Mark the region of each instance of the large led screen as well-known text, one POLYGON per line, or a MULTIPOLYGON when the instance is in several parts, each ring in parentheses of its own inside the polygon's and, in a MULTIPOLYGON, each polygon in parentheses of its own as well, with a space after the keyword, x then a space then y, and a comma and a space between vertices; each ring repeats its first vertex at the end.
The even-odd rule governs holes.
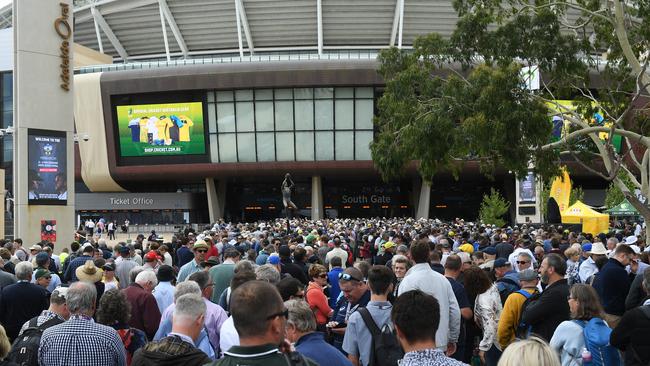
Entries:
POLYGON ((179 103, 116 106, 117 113, 120 156, 125 157, 200 155, 206 153, 206 149, 204 129, 203 106, 202 102, 187 102, 179 103))
POLYGON ((67 202, 67 178, 66 180, 67 168, 66 138, 65 132, 30 129, 28 133, 28 203, 39 205, 65 205, 67 202))

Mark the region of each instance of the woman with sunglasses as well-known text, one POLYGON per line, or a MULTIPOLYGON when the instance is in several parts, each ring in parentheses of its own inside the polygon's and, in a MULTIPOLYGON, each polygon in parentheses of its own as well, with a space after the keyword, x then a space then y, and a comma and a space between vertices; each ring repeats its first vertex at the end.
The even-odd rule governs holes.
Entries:
POLYGON ((327 270, 323 265, 317 264, 312 264, 309 269, 309 275, 311 279, 306 291, 306 299, 311 308, 315 313, 318 331, 326 331, 326 324, 333 311, 329 306, 327 298, 322 290, 327 286, 327 270))

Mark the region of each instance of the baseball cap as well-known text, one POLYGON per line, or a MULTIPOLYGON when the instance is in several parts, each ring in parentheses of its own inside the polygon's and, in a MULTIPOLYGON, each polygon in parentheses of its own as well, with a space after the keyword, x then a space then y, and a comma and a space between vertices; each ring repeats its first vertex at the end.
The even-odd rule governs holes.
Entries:
POLYGON ((483 251, 485 254, 492 255, 496 255, 496 249, 493 247, 488 247, 483 250, 483 251))
POLYGON ((49 270, 41 268, 40 268, 36 270, 34 276, 35 279, 40 279, 38 278, 44 277, 51 276, 51 272, 49 270))
POLYGON ((460 250, 462 251, 470 254, 473 253, 474 249, 474 247, 470 244, 464 244, 460 246, 459 249, 460 250))
POLYGON ((502 258, 499 258, 495 260, 494 264, 494 268, 497 268, 504 267, 510 264, 507 260, 502 258))
POLYGON ((144 257, 145 261, 154 261, 161 258, 154 250, 150 250, 149 253, 148 251, 144 257))
POLYGON ((389 242, 384 243, 384 248, 392 248, 396 246, 397 245, 393 242, 391 241, 387 241, 389 242))
POLYGON ((274 253, 268 257, 267 261, 269 264, 276 265, 280 263, 280 259, 279 256, 274 253))
POLYGON ((107 263, 103 265, 102 268, 105 271, 115 271, 115 264, 113 263, 107 263))
POLYGON ((45 261, 50 258, 49 257, 47 253, 43 252, 39 252, 35 257, 37 261, 45 261))
POLYGON ((519 280, 522 281, 529 281, 536 280, 538 277, 537 272, 531 269, 525 269, 527 270, 520 271, 518 275, 519 280))
POLYGON ((585 252, 590 252, 592 249, 592 245, 591 243, 587 243, 582 245, 582 250, 585 252))
POLYGON ((128 245, 123 245, 122 247, 121 245, 119 252, 122 254, 128 254, 130 251, 130 249, 128 245))

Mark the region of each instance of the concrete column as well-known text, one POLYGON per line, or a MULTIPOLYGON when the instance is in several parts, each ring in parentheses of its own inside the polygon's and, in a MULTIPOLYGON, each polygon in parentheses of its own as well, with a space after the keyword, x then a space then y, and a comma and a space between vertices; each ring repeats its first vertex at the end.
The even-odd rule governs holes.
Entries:
POLYGON ((423 218, 428 219, 429 217, 430 202, 431 192, 431 183, 423 180, 421 185, 420 192, 417 209, 416 218, 423 218))
POLYGON ((222 179, 216 182, 213 178, 206 178, 206 191, 208 200, 209 216, 210 222, 213 223, 220 219, 224 218, 225 207, 226 185, 226 181, 222 179))
POLYGON ((311 202, 311 220, 317 220, 322 219, 324 216, 323 200, 322 189, 322 181, 320 176, 312 176, 311 202))

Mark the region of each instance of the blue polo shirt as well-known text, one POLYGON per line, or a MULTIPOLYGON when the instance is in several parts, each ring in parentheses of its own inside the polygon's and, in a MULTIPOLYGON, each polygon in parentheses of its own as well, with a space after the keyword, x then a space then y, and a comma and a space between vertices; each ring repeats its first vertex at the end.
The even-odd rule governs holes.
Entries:
POLYGON ((338 279, 339 274, 345 270, 341 267, 334 267, 327 275, 330 286, 329 294, 330 296, 329 300, 329 304, 330 308, 335 308, 340 293, 339 278, 338 279))
POLYGON ((301 337, 295 344, 296 350, 303 355, 315 361, 320 365, 337 366, 352 366, 351 362, 338 350, 336 348, 325 342, 323 333, 319 332, 312 332, 301 337))

